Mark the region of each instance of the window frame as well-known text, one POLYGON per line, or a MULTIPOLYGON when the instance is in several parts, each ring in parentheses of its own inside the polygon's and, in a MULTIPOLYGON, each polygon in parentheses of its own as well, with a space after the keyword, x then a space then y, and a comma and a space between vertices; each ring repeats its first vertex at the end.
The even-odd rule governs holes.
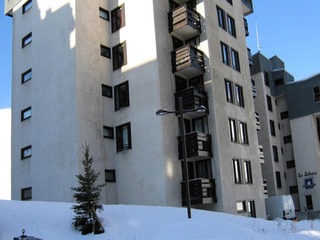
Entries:
POLYGON ((219 27, 225 30, 227 30, 226 25, 226 14, 224 10, 218 6, 217 5, 217 9, 218 23, 219 27))
POLYGON ((110 21, 110 16, 109 11, 101 7, 99 7, 99 16, 102 20, 103 19, 107 21, 110 21))
POLYGON ((233 86, 233 82, 229 80, 225 79, 225 86, 226 98, 227 102, 234 103, 234 99, 233 86))
POLYGON ((227 15, 226 19, 227 25, 227 32, 232 36, 236 38, 237 36, 236 31, 236 27, 234 18, 232 17, 228 14, 227 15))
POLYGON ((277 188, 280 189, 282 188, 281 174, 280 171, 276 171, 275 173, 276 183, 277 188))
POLYGON ((33 3, 32 5, 32 0, 31 0, 27 1, 27 2, 23 4, 22 9, 22 14, 24 14, 29 11, 32 7, 33 3))
POLYGON ((130 122, 127 122, 127 123, 120 125, 116 127, 116 148, 117 152, 120 152, 125 151, 131 149, 132 149, 131 131, 131 126, 130 122), (127 129, 127 142, 125 145, 124 140, 124 129, 127 129))
POLYGON ((112 87, 108 85, 102 84, 101 83, 102 96, 106 97, 113 98, 113 94, 112 87))
POLYGON ((27 70, 21 74, 21 84, 23 84, 31 80, 32 78, 32 68, 31 68, 27 70))
POLYGON ((240 72, 240 62, 239 55, 238 51, 234 50, 236 49, 230 48, 231 50, 230 49, 231 59, 230 57, 231 61, 231 67, 235 70, 240 72))
POLYGON ((21 191, 21 201, 33 200, 32 199, 32 187, 28 187, 26 188, 22 188, 21 191), (27 192, 28 194, 26 194, 27 192), (27 195, 27 197, 25 196, 27 195))
POLYGON ((114 131, 113 127, 107 126, 103 126, 103 138, 114 139, 114 131), (106 133, 108 134, 105 134, 106 133))
POLYGON ((111 49, 108 47, 104 45, 100 44, 100 55, 106 58, 111 59, 111 49))
POLYGON ((267 95, 266 94, 267 106, 268 110, 271 112, 273 112, 273 107, 272 100, 271 96, 267 95))
POLYGON ((230 58, 229 54, 230 54, 229 46, 223 42, 220 42, 221 46, 222 62, 223 63, 226 65, 230 66, 230 58))
POLYGON ((231 118, 227 119, 229 120, 229 129, 231 142, 236 143, 237 143, 238 139, 237 126, 237 121, 235 119, 231 118))
POLYGON ((248 145, 249 144, 249 140, 248 133, 247 123, 240 121, 239 124, 239 140, 240 144, 248 145))
POLYGON ((235 84, 235 101, 236 105, 244 108, 245 106, 244 102, 243 87, 237 84, 235 84))
POLYGON ((32 156, 32 145, 28 145, 28 146, 21 148, 21 160, 28 159, 26 158, 31 158, 32 156), (27 151, 30 150, 30 153, 27 151))
POLYGON ((30 106, 22 110, 21 111, 21 122, 26 120, 30 118, 31 118, 32 114, 32 107, 30 106), (31 113, 26 115, 26 113, 29 113, 29 112, 31 113))
POLYGON ((249 160, 244 160, 243 163, 243 171, 244 175, 243 179, 245 184, 252 184, 253 182, 252 172, 251 161, 249 160))
POLYGON ((122 5, 116 8, 111 11, 111 27, 112 33, 116 32, 121 29, 121 28, 125 26, 125 7, 123 3, 122 5))
POLYGON ((234 183, 237 184, 241 184, 242 182, 242 173, 241 160, 236 158, 237 159, 233 159, 233 167, 234 183))
POLYGON ((271 136, 272 136, 276 137, 276 133, 275 122, 273 120, 269 120, 270 132, 271 136))
POLYGON ((112 47, 112 57, 113 71, 114 71, 121 68, 121 67, 126 65, 127 63, 126 46, 126 42, 122 42, 124 43, 117 44, 116 46, 112 47), (121 50, 122 48, 122 52, 121 50))
POLYGON ((105 169, 105 182, 107 183, 116 182, 116 170, 114 169, 105 169), (109 177, 107 177, 108 175, 109 173, 109 177))
POLYGON ((23 37, 21 43, 23 44, 21 45, 22 47, 23 48, 29 45, 30 43, 31 45, 32 39, 32 32, 29 33, 23 37))
POLYGON ((126 81, 122 83, 115 86, 114 87, 114 97, 115 111, 117 111, 130 106, 129 87, 129 81, 126 81), (123 88, 125 89, 122 89, 123 88), (124 99, 121 99, 122 98, 124 99))
POLYGON ((273 158, 274 162, 279 162, 279 157, 278 150, 277 146, 273 145, 272 146, 273 154, 273 158))

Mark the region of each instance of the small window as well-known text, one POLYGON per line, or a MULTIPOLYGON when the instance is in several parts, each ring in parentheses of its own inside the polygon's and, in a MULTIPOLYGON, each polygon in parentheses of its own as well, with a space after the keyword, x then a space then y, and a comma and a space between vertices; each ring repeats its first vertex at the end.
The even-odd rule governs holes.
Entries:
POLYGON ((229 119, 229 126, 230 134, 231 142, 237 142, 237 133, 236 124, 236 120, 234 119, 229 119))
POLYGON ((100 7, 99 10, 99 17, 108 21, 109 21, 109 11, 106 10, 100 7))
POLYGON ((273 152, 273 158, 275 162, 279 162, 279 159, 277 146, 272 145, 274 146, 272 146, 273 152))
POLYGON ((22 84, 32 79, 32 69, 30 69, 28 70, 23 73, 22 72, 21 78, 21 82, 22 84))
POLYGON ((288 169, 293 168, 295 168, 295 160, 290 160, 286 162, 286 165, 288 169))
POLYGON ((285 119, 289 118, 289 114, 288 111, 284 111, 286 112, 281 112, 280 115, 281 119, 285 119))
POLYGON ((243 107, 245 106, 244 104, 243 89, 242 87, 236 84, 235 87, 235 93, 236 93, 235 95, 236 105, 243 107))
POLYGON ((270 96, 268 95, 266 95, 267 103, 268 110, 272 112, 273 111, 272 100, 270 96))
POLYGON ((246 212, 246 202, 244 201, 240 201, 236 203, 237 211, 238 213, 242 213, 246 212))
POLYGON ((236 50, 232 49, 231 50, 231 67, 235 70, 239 71, 240 73, 240 65, 239 54, 236 50))
POLYGON ((298 193, 298 186, 296 185, 292 186, 289 187, 290 194, 293 194, 298 193))
POLYGON ((113 66, 113 70, 116 70, 127 64, 126 57, 126 43, 124 42, 112 48, 112 52, 113 66))
POLYGON ((112 33, 116 32, 117 31, 121 28, 125 26, 125 16, 124 5, 123 5, 111 11, 111 21, 112 33))
POLYGON ((233 103, 234 99, 233 101, 233 88, 232 84, 233 85, 231 81, 227 80, 225 80, 225 86, 226 96, 226 100, 231 103, 233 103))
POLYGON ((229 34, 236 38, 236 32, 235 21, 231 16, 227 15, 227 25, 228 29, 227 29, 229 34))
POLYGON ((224 10, 220 9, 222 8, 217 7, 218 22, 219 26, 220 27, 224 29, 225 31, 226 29, 226 25, 225 14, 224 10))
POLYGON ((282 188, 281 177, 281 175, 279 171, 277 171, 275 172, 276 176, 276 180, 277 188, 282 188))
POLYGON ((23 48, 28 45, 32 42, 32 33, 27 34, 25 37, 22 38, 22 48, 23 48))
POLYGON ((31 106, 27 108, 26 108, 21 111, 21 121, 23 121, 27 119, 31 118, 31 112, 32 114, 31 110, 31 106))
POLYGON ((223 63, 229 66, 230 65, 229 54, 229 47, 225 44, 221 42, 221 46, 222 60, 223 63))
POLYGON ((112 87, 107 85, 102 84, 102 96, 106 97, 113 98, 112 91, 112 87))
POLYGON ((280 79, 276 79, 275 82, 275 86, 282 85, 284 83, 283 78, 278 78, 280 79))
POLYGON ((103 45, 100 45, 100 55, 105 57, 111 59, 111 53, 110 48, 103 45))
POLYGON ((251 162, 247 160, 246 160, 242 163, 244 163, 244 183, 250 184, 253 183, 252 178, 251 162))
POLYGON ((23 15, 25 13, 32 8, 32 0, 27 1, 24 5, 23 3, 22 10, 23 15))
POLYGON ((256 218, 256 212, 255 205, 255 201, 248 201, 247 203, 248 211, 247 209, 248 215, 248 217, 255 218, 256 218))
POLYGON ((115 100, 115 111, 117 111, 121 109, 129 106, 129 84, 127 80, 126 82, 125 82, 114 87, 115 100))
POLYGON ((292 136, 290 135, 286 136, 284 136, 283 140, 284 138, 284 144, 291 143, 292 141, 292 136))
POLYGON ((319 102, 320 100, 320 87, 318 86, 316 87, 314 87, 313 90, 314 96, 314 100, 315 102, 319 102))
POLYGON ((114 169, 106 169, 105 172, 105 182, 116 182, 116 173, 114 169))
POLYGON ((269 121, 270 129, 270 133, 272 136, 276 136, 275 126, 274 121, 270 120, 269 121))
POLYGON ((117 143, 116 141, 117 152, 119 152, 127 150, 132 148, 131 137, 131 127, 130 123, 127 123, 116 127, 116 137, 117 143))
POLYGON ((114 139, 114 134, 113 127, 103 126, 103 137, 105 138, 114 139))
POLYGON ((240 135, 240 139, 239 139, 241 144, 247 144, 245 145, 249 144, 248 135, 247 128, 247 124, 243 122, 240 122, 239 124, 240 132, 239 130, 240 135))
POLYGON ((234 179, 235 183, 240 183, 242 182, 241 175, 241 166, 240 159, 233 159, 233 163, 234 179))
POLYGON ((30 145, 21 149, 21 160, 23 160, 27 158, 30 158, 32 154, 32 146, 30 145))
POLYGON ((21 189, 21 200, 31 200, 32 198, 32 188, 30 187, 26 188, 21 189))

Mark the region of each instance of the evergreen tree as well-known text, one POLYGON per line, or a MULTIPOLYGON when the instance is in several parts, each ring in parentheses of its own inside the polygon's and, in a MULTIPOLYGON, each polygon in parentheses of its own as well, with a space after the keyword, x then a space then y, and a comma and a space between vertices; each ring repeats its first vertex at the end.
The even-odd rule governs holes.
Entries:
POLYGON ((82 164, 84 168, 84 175, 80 174, 75 176, 78 178, 79 186, 71 188, 73 192, 73 196, 78 204, 72 207, 76 215, 73 219, 74 220, 72 224, 75 228, 81 230, 83 234, 89 233, 93 231, 96 233, 103 233, 104 229, 99 218, 96 213, 96 210, 103 210, 103 205, 99 204, 101 192, 101 188, 105 186, 105 184, 95 184, 101 172, 96 173, 92 166, 94 160, 93 159, 89 152, 90 148, 88 144, 86 144, 83 147, 84 159, 82 160, 82 164))

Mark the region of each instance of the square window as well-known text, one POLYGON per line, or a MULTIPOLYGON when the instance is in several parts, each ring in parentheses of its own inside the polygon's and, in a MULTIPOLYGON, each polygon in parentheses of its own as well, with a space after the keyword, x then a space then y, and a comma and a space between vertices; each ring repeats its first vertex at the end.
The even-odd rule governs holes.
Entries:
POLYGON ((23 73, 22 72, 21 78, 21 82, 22 84, 32 79, 32 69, 30 69, 28 70, 23 73))
POLYGON ((31 200, 32 198, 32 188, 30 187, 26 188, 21 189, 21 200, 31 200))
POLYGON ((107 58, 111 59, 111 53, 110 48, 103 45, 100 45, 100 52, 101 56, 103 56, 107 58))
POLYGON ((116 174, 114 169, 106 169, 105 172, 105 182, 116 182, 116 174))
POLYGON ((286 136, 284 136, 283 140, 284 138, 284 144, 291 143, 292 141, 292 136, 290 135, 286 136))
POLYGON ((27 1, 24 5, 23 3, 22 10, 23 15, 25 13, 32 8, 32 0, 27 1))
POLYGON ((246 212, 246 205, 245 201, 240 201, 236 203, 237 211, 238 213, 242 213, 246 212))
POLYGON ((124 42, 112 48, 112 52, 113 66, 113 70, 116 70, 127 64, 126 57, 126 43, 124 42))
POLYGON ((131 127, 130 123, 127 123, 116 127, 116 144, 117 152, 119 152, 127 150, 132 148, 131 137, 131 127))
POLYGON ((22 38, 22 48, 23 48, 28 45, 32 42, 32 33, 27 34, 25 37, 22 38))
POLYGON ((102 84, 102 96, 106 97, 113 98, 112 89, 112 87, 107 85, 102 84))
POLYGON ((32 146, 30 145, 28 146, 27 146, 21 149, 21 160, 23 160, 27 158, 30 158, 32 154, 32 146))
POLYGON ((129 106, 129 84, 127 80, 126 82, 125 82, 114 87, 115 101, 115 111, 117 111, 121 109, 129 106))
POLYGON ((125 18, 124 3, 122 6, 118 7, 115 9, 111 11, 111 21, 112 33, 116 32, 117 31, 121 28, 125 26, 125 18))
POLYGON ((103 137, 105 138, 114 139, 114 134, 113 127, 103 126, 103 137))
POLYGON ((99 10, 99 17, 108 21, 109 21, 109 11, 106 10, 100 7, 99 10))
POLYGON ((295 168, 295 160, 290 160, 286 162, 286 165, 288 169, 293 168, 295 168))
POLYGON ((31 110, 31 106, 27 108, 26 108, 21 111, 21 121, 23 121, 27 119, 31 118, 31 112, 32 114, 31 110))
POLYGON ((281 112, 280 115, 281 119, 285 119, 289 118, 289 114, 288 111, 284 111, 286 112, 281 112))

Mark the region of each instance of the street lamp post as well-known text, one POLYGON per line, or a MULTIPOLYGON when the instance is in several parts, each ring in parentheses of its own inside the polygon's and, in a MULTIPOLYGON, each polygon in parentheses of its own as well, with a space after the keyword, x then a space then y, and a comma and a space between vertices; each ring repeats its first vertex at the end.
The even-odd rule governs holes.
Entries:
POLYGON ((177 111, 171 111, 164 108, 158 110, 156 113, 157 116, 161 116, 173 113, 178 113, 180 117, 179 122, 181 138, 182 149, 183 161, 183 170, 185 178, 185 186, 186 200, 187 204, 188 218, 191 218, 191 205, 190 194, 189 177, 188 172, 187 157, 186 144, 185 135, 184 118, 183 117, 184 113, 192 112, 199 113, 203 113, 207 110, 206 109, 205 107, 201 105, 197 107, 194 109, 190 109, 184 110, 183 107, 183 101, 182 97, 179 97, 179 110, 177 111))

